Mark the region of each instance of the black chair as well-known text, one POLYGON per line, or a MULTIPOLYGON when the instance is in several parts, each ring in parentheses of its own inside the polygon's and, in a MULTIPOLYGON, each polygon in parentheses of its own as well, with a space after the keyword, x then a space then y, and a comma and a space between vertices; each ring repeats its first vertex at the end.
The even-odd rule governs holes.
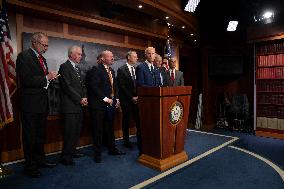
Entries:
POLYGON ((249 106, 248 99, 246 94, 233 94, 231 102, 230 107, 228 111, 228 117, 229 125, 230 129, 244 131, 244 132, 248 132, 250 131, 249 116, 249 106))

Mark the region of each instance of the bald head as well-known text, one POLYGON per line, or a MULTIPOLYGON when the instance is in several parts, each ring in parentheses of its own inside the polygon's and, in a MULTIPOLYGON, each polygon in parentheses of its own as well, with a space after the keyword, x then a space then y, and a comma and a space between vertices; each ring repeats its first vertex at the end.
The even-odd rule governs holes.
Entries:
POLYGON ((102 63, 108 65, 112 65, 114 62, 113 53, 111 51, 107 50, 103 51, 101 53, 101 59, 102 63))

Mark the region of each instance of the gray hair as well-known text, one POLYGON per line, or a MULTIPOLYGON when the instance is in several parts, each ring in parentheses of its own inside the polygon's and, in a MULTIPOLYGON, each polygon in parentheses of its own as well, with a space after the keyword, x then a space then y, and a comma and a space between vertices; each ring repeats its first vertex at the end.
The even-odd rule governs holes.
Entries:
POLYGON ((47 36, 45 33, 41 32, 37 32, 33 33, 33 34, 31 38, 31 42, 33 43, 38 42, 44 37, 48 37, 47 36))
POLYGON ((129 60, 129 56, 130 57, 132 53, 136 53, 136 51, 131 50, 127 52, 126 56, 126 60, 129 60))
POLYGON ((76 45, 74 45, 68 48, 68 57, 73 53, 75 49, 81 49, 81 47, 76 45))

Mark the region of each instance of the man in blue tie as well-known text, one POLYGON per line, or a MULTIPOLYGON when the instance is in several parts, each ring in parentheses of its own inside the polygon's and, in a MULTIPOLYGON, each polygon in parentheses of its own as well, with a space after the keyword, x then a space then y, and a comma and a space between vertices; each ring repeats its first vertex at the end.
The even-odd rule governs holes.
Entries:
POLYGON ((145 62, 142 63, 137 66, 136 71, 136 80, 137 86, 148 87, 160 86, 159 85, 157 78, 157 68, 156 70, 153 64, 156 55, 155 50, 155 48, 153 47, 147 47, 145 50, 145 55, 146 59, 145 62))

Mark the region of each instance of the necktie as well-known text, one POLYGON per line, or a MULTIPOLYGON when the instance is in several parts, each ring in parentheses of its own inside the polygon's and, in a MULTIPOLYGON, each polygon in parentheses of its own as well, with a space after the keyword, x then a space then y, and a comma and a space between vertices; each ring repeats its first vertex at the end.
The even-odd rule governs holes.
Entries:
POLYGON ((111 93, 111 97, 115 96, 114 95, 113 81, 113 78, 110 70, 109 67, 106 67, 106 68, 109 78, 111 85, 111 91, 112 89, 111 93))
POLYGON ((135 77, 135 71, 133 66, 131 66, 131 75, 133 80, 137 79, 135 77))
POLYGON ((133 66, 131 66, 131 75, 133 82, 135 88, 136 86, 136 80, 135 71, 133 66))
POLYGON ((81 83, 81 81, 80 70, 78 66, 79 65, 75 65, 75 70, 78 77, 81 83))
POLYGON ((45 75, 48 74, 45 72, 47 72, 46 68, 44 64, 44 59, 42 55, 40 54, 39 53, 38 60, 39 58, 40 65, 42 69, 43 70, 45 75))
POLYGON ((174 70, 171 70, 171 80, 174 81, 174 70))

